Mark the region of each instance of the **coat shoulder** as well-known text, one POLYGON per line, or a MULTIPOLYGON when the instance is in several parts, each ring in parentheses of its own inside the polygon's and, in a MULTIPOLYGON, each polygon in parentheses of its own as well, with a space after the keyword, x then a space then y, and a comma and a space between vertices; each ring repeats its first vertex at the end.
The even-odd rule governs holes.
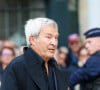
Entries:
POLYGON ((100 56, 96 55, 93 55, 89 58, 88 59, 86 63, 86 65, 93 65, 93 66, 97 64, 100 65, 100 56))

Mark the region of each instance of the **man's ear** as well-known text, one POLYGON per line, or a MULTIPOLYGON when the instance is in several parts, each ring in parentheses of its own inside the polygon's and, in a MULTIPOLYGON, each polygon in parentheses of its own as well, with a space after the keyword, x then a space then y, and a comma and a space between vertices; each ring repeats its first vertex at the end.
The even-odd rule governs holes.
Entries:
POLYGON ((29 38, 29 41, 31 45, 34 45, 35 43, 35 38, 32 34, 29 38))

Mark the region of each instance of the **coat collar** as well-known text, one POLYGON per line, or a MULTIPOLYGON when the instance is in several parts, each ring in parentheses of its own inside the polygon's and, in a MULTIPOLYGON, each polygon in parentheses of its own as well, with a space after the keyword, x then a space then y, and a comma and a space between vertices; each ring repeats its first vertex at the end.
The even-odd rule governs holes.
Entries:
POLYGON ((24 53, 25 60, 25 64, 27 71, 28 72, 30 76, 33 81, 34 82, 35 82, 38 87, 42 90, 48 90, 47 84, 44 78, 43 69, 42 71, 42 66, 44 62, 42 58, 30 48, 25 48, 24 53))
POLYGON ((25 50, 24 55, 25 56, 25 61, 26 61, 25 65, 26 65, 26 69, 27 69, 27 71, 29 74, 31 79, 33 80, 33 82, 35 82, 38 87, 41 88, 41 90, 48 90, 47 85, 46 85, 46 82, 43 75, 43 77, 42 64, 43 62, 42 59, 40 59, 40 57, 31 48, 27 48, 27 50, 25 50), (40 60, 40 61, 39 61, 40 60))

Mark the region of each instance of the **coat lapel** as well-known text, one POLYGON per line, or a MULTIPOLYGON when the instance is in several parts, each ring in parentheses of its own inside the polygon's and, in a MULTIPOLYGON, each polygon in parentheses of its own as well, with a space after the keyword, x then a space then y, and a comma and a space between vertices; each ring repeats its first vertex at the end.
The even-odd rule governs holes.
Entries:
POLYGON ((37 57, 35 53, 36 52, 33 52, 30 48, 26 51, 25 52, 24 54, 25 58, 25 64, 28 74, 29 72, 30 77, 33 81, 33 82, 37 83, 36 84, 40 89, 41 90, 48 90, 47 84, 45 80, 42 68, 41 63, 40 63, 38 59, 37 61, 37 57))

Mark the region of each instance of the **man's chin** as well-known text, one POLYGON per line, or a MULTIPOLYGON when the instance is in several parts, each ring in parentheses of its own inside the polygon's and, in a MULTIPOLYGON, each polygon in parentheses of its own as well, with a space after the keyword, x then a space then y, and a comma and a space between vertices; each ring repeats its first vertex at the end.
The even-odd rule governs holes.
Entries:
POLYGON ((90 52, 89 55, 92 55, 96 53, 90 52))
POLYGON ((53 58, 54 56, 54 54, 50 54, 52 55, 48 55, 48 58, 53 58))

